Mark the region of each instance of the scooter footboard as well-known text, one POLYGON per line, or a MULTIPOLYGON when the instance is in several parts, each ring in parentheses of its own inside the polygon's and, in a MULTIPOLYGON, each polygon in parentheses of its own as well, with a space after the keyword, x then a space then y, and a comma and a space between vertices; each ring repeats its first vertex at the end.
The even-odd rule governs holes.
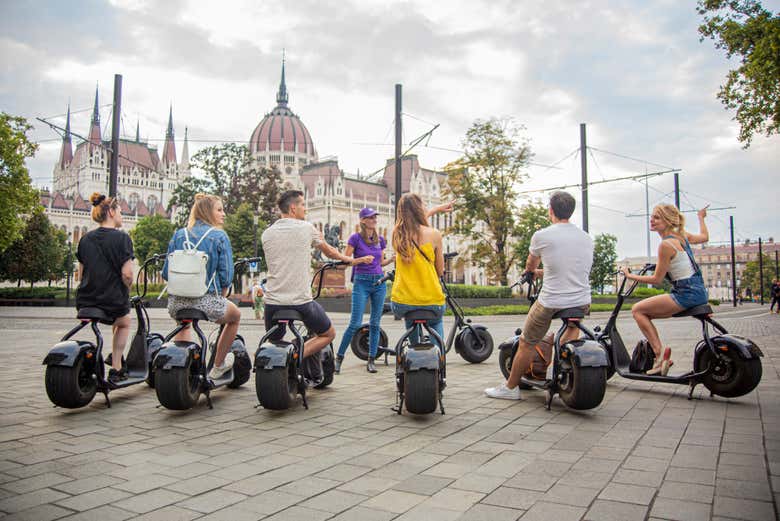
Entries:
POLYGON ((432 370, 440 370, 440 349, 436 346, 432 344, 424 344, 417 346, 411 346, 406 349, 404 353, 403 366, 405 371, 432 370))
POLYGON ((609 363, 606 351, 597 341, 581 339, 568 342, 562 347, 561 357, 564 357, 564 352, 569 352, 573 364, 579 367, 607 367, 609 363))
POLYGON ((188 367, 190 363, 194 351, 199 351, 199 347, 194 343, 182 341, 169 341, 163 345, 155 357, 152 365, 154 369, 158 369, 169 370, 175 367, 188 367))
POLYGON ((268 343, 260 346, 256 351, 254 364, 255 372, 259 369, 265 369, 270 370, 279 367, 287 367, 295 349, 293 343, 273 344, 268 343))
POLYGON ((78 359, 89 351, 95 352, 95 346, 92 342, 84 341, 67 340, 58 343, 51 349, 42 362, 43 365, 69 367, 73 367, 78 359))
MULTIPOLYGON (((763 357, 763 353, 759 347, 751 340, 740 336, 729 334, 724 334, 715 336, 711 338, 712 343, 719 349, 724 350, 733 350, 741 358, 745 360, 756 359, 763 357)), ((708 349, 706 342, 702 341, 697 345, 693 358, 698 359, 701 354, 708 349)))

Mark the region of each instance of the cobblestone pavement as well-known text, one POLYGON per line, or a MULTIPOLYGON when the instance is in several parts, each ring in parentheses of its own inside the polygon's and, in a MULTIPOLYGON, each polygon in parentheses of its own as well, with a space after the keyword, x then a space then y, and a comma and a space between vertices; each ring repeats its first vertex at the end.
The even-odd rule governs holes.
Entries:
MULTIPOLYGON (((203 398, 193 411, 173 412, 158 408, 154 391, 142 385, 111 393, 113 408, 107 409, 99 395, 89 407, 72 411, 52 408, 43 388, 43 355, 74 322, 70 309, 0 308, 0 379, 5 389, 0 399, 0 518, 42 521, 53 519, 146 520, 387 520, 637 520, 776 519, 780 487, 780 315, 768 315, 765 308, 745 306, 736 311, 726 307, 717 314, 728 329, 754 339, 765 351, 763 380, 757 391, 737 400, 714 399, 700 386, 693 401, 686 400, 687 387, 630 382, 616 376, 610 381, 604 403, 593 411, 573 412, 556 399, 551 412, 544 410, 542 392, 528 391, 520 402, 487 399, 482 389, 500 382, 496 353, 483 364, 470 365, 454 354, 448 358, 447 415, 397 416, 390 409, 395 399, 392 366, 379 365, 379 373, 371 376, 350 352, 342 372, 330 389, 310 392, 310 410, 297 406, 283 414, 257 408, 253 380, 238 390, 218 390, 213 394, 214 410, 206 409, 203 398)), ((672 346, 677 370, 687 370, 699 327, 692 319, 675 319, 661 323, 662 338, 672 346)), ((498 343, 520 325, 524 317, 483 317, 498 343)), ((242 330, 253 350, 262 330, 245 309, 242 330)), ((618 322, 626 342, 633 345, 639 335, 629 314, 618 322)), ((163 310, 152 310, 153 330, 171 328, 163 310)), ((385 319, 391 340, 398 337, 400 323, 385 319)), ((348 316, 334 315, 337 330, 343 331, 348 316)), ((606 314, 593 314, 588 323, 605 322, 606 314)))

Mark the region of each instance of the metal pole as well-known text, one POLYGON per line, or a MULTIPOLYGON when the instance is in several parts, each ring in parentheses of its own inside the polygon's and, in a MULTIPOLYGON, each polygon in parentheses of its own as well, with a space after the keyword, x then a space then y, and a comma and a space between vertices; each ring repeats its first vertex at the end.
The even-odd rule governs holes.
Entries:
POLYGON ((778 261, 778 250, 775 250, 775 278, 776 278, 780 279, 780 269, 778 261))
POLYGON ((257 257, 258 255, 257 236, 258 216, 254 214, 253 219, 253 225, 254 223, 253 232, 254 230, 253 239, 253 244, 254 256, 257 257))
POLYGON ((674 175, 674 185, 675 205, 679 211, 680 208, 680 198, 679 177, 679 173, 675 172, 674 175))
POLYGON ((651 239, 650 222, 649 199, 649 190, 648 179, 649 178, 645 177, 645 191, 646 213, 646 244, 647 262, 652 264, 651 251, 651 239))
POLYGON ((71 280, 71 275, 73 266, 72 257, 72 242, 68 240, 68 248, 67 267, 66 294, 66 306, 70 306, 71 280))
POLYGON ((762 244, 762 240, 759 236, 758 242, 759 248, 758 246, 759 262, 759 276, 760 298, 760 302, 763 307, 764 303, 764 290, 763 267, 763 257, 762 244))
POLYGON ((582 227, 585 232, 588 232, 589 228, 588 217, 588 189, 587 166, 586 123, 580 123, 580 141, 581 171, 581 183, 582 205, 582 212, 583 220, 582 227))
POLYGON ((398 203, 402 193, 402 108, 402 84, 396 84, 395 87, 395 206, 397 214, 398 203))
POLYGON ((730 236, 731 258, 732 289, 732 294, 733 306, 736 307, 737 305, 737 298, 736 275, 736 261, 735 256, 734 233, 734 221, 733 216, 730 216, 730 236))
POLYGON ((112 115, 111 159, 110 160, 109 187, 109 197, 116 197, 118 178, 119 150, 120 125, 121 117, 121 99, 122 77, 119 73, 114 75, 114 95, 112 115))

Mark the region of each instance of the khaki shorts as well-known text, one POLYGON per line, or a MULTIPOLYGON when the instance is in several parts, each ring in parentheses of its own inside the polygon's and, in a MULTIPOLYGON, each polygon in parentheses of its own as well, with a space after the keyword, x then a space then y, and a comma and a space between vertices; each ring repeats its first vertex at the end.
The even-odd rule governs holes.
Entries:
MULTIPOLYGON (((543 339, 550 327, 554 314, 563 308, 546 308, 537 301, 531 306, 525 322, 521 336, 526 342, 532 346, 537 345, 543 339)), ((590 305, 581 306, 585 314, 589 314, 590 305)))

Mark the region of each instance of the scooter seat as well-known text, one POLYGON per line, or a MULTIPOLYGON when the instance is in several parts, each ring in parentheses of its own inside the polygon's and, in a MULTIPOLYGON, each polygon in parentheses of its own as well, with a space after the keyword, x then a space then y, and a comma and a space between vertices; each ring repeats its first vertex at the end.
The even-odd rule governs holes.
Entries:
POLYGON ((686 309, 677 313, 672 316, 677 317, 685 317, 689 316, 696 317, 701 316, 708 315, 713 313, 711 306, 707 304, 696 306, 686 309))
POLYGON ((404 314, 404 318, 408 320, 422 320, 426 321, 433 320, 440 318, 438 314, 432 310, 422 309, 415 309, 417 310, 412 310, 404 314))
POLYGON ((101 323, 109 325, 113 324, 115 320, 107 315, 104 311, 98 308, 90 307, 86 307, 78 310, 77 317, 79 319, 94 321, 98 321, 101 323))
POLYGON ((272 317, 272 322, 276 322, 284 320, 289 321, 303 321, 303 317, 301 313, 294 309, 281 309, 274 313, 272 317))
POLYGON ((198 309, 192 308, 184 308, 177 311, 175 315, 175 320, 179 321, 184 320, 203 320, 207 321, 208 319, 207 315, 202 311, 198 309))
POLYGON ((585 314, 584 308, 580 306, 578 307, 568 308, 560 310, 553 315, 553 318, 568 319, 579 319, 584 318, 585 314))

